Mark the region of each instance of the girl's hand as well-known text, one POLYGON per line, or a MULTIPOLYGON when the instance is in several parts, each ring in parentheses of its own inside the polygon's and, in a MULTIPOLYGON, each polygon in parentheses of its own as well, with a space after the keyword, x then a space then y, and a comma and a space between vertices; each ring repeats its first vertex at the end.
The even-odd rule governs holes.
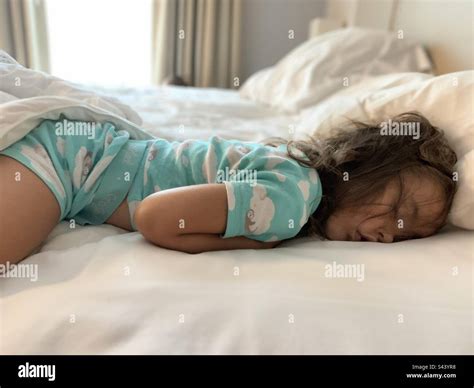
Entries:
POLYGON ((170 189, 155 193, 145 198, 135 210, 134 221, 137 228, 146 239, 158 246, 190 253, 197 253, 208 251, 238 249, 271 249, 282 241, 263 242, 240 236, 223 239, 220 235, 225 233, 227 218, 227 196, 225 184, 201 184, 170 189))

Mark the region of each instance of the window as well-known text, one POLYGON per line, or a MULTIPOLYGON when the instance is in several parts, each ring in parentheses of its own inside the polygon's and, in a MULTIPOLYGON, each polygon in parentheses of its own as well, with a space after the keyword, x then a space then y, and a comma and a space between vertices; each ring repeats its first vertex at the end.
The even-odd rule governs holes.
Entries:
POLYGON ((76 82, 90 84, 98 84, 106 86, 137 86, 151 83, 151 0, 46 0, 46 6, 49 41, 51 73, 56 76, 76 82))

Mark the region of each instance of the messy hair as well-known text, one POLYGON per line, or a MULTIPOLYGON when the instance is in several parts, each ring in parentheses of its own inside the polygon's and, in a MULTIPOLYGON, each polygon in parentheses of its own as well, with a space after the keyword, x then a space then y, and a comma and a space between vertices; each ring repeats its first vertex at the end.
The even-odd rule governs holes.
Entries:
POLYGON ((417 123, 419 130, 418 138, 400 135, 382 135, 381 130, 384 123, 365 123, 351 120, 349 127, 333 129, 329 136, 307 135, 308 140, 287 140, 280 137, 274 137, 263 140, 262 143, 268 146, 277 146, 285 143, 288 155, 302 166, 316 169, 320 178, 323 192, 320 204, 297 236, 317 236, 326 237, 325 225, 329 217, 338 207, 348 203, 353 204, 366 203, 381 193, 392 179, 399 178, 402 182, 401 173, 408 171, 429 176, 442 186, 444 194, 444 210, 434 226, 437 230, 444 225, 456 190, 456 181, 453 177, 453 168, 458 158, 447 142, 441 130, 434 126, 423 116, 416 112, 407 112, 392 118, 391 123, 417 123))

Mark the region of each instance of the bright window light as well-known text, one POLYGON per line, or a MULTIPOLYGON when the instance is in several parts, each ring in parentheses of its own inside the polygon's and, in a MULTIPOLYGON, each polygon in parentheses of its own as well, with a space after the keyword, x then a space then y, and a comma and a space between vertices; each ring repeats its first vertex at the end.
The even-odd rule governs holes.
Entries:
POLYGON ((151 0, 46 0, 50 56, 51 74, 74 82, 107 86, 136 86, 149 84, 151 80, 151 0))

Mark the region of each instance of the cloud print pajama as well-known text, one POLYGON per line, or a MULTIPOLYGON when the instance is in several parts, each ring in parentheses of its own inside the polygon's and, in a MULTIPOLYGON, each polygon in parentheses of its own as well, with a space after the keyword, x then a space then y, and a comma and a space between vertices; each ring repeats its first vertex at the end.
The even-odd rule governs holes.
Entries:
POLYGON ((159 138, 148 140, 131 140, 128 132, 120 129, 110 123, 85 123, 69 121, 73 124, 94 124, 94 137, 84 134, 58 133, 56 123, 68 121, 62 117, 59 121, 45 120, 23 138, 0 153, 15 159, 30 169, 44 181, 56 197, 61 209, 60 220, 73 219, 80 224, 103 224, 126 197, 129 206, 131 219, 138 204, 147 196, 155 192, 172 188, 207 183, 223 183, 226 187, 228 203, 227 228, 222 237, 244 236, 261 241, 284 240, 295 236, 318 206, 322 195, 320 180, 315 170, 301 166, 285 153, 286 146, 273 147, 254 142, 244 142, 213 136, 207 141, 202 140, 170 141, 159 138))

